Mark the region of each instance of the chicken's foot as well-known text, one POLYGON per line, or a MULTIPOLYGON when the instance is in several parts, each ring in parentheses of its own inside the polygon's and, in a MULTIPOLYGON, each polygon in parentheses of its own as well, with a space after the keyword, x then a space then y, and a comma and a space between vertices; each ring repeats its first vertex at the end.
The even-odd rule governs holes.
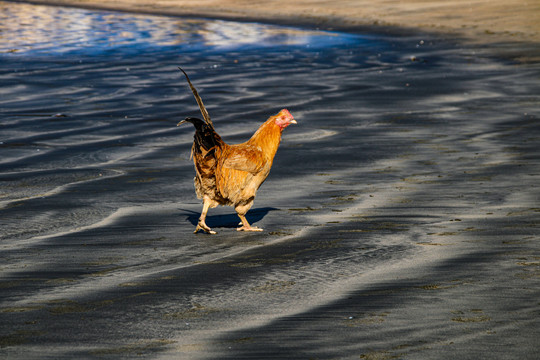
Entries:
POLYGON ((237 231, 247 231, 260 232, 264 230, 261 228, 249 226, 248 227, 244 226, 237 228, 237 231))
POLYGON ((211 229, 211 228, 206 225, 204 221, 199 220, 198 224, 194 232, 196 234, 199 230, 203 230, 205 232, 209 234, 217 234, 217 232, 212 230, 211 229))
POLYGON ((203 230, 205 232, 209 234, 217 234, 217 232, 212 230, 203 222, 199 222, 194 232, 194 234, 198 233, 199 230, 203 230))
POLYGON ((245 217, 245 216, 238 214, 242 222, 238 225, 242 225, 241 227, 237 228, 237 231, 255 231, 259 232, 264 230, 263 229, 253 226, 250 225, 245 217))

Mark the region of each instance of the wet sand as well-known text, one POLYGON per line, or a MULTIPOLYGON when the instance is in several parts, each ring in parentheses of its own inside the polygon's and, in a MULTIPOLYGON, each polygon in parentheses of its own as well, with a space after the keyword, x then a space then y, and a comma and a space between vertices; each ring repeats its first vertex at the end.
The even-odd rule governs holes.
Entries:
MULTIPOLYGON (((68 29, 76 35, 84 23, 91 31, 67 41, 70 51, 50 48, 46 40, 32 46, 14 43, 0 53, 0 110, 2 118, 0 146, 0 357, 11 359, 135 358, 164 359, 376 359, 537 358, 540 329, 540 230, 539 65, 531 61, 524 65, 486 54, 486 46, 460 42, 435 34, 403 31, 403 36, 376 26, 368 35, 322 34, 300 29, 260 28, 256 25, 106 13, 97 14, 40 7, 34 17, 54 28, 68 29), (176 66, 187 70, 204 100, 220 134, 230 143, 245 141, 266 117, 287 106, 300 123, 286 130, 270 176, 260 190, 248 219, 266 231, 262 233, 236 233, 238 220, 231 208, 212 209, 207 223, 219 232, 214 236, 192 234, 201 208, 193 189, 194 168, 188 157, 193 129, 175 126, 180 118, 198 115, 197 105, 176 66), (252 42, 233 46, 246 34, 253 36, 252 42), (115 46, 91 47, 97 41, 115 46), (104 37, 88 37, 99 29, 104 37)), ((10 38, 26 38, 28 26, 22 25, 10 38)))

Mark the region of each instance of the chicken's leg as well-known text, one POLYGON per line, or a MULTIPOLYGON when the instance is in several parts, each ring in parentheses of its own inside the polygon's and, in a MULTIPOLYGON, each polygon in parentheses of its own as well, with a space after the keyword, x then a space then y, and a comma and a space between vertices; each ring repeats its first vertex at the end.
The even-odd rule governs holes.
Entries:
POLYGON ((203 207, 200 218, 199 219, 198 224, 194 232, 195 233, 196 233, 200 230, 202 230, 210 234, 216 234, 218 233, 212 230, 211 229, 211 228, 206 225, 205 221, 209 207, 210 207, 211 201, 210 199, 205 198, 204 200, 203 207))

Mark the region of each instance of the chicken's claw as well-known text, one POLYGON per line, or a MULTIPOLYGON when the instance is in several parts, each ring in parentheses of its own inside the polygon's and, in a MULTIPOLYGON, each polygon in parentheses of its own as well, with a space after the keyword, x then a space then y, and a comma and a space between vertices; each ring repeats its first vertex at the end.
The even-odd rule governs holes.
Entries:
POLYGON ((237 227, 237 231, 247 231, 260 232, 264 230, 262 229, 257 227, 247 226, 243 226, 238 228, 237 227))

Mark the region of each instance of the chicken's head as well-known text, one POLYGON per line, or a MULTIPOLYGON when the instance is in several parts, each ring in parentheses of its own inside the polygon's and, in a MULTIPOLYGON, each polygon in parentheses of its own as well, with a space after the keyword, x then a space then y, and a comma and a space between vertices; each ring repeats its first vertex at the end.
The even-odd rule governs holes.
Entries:
POLYGON ((274 117, 276 125, 278 125, 281 129, 282 130, 291 124, 297 124, 296 120, 293 117, 290 112, 286 109, 283 109, 274 117))

